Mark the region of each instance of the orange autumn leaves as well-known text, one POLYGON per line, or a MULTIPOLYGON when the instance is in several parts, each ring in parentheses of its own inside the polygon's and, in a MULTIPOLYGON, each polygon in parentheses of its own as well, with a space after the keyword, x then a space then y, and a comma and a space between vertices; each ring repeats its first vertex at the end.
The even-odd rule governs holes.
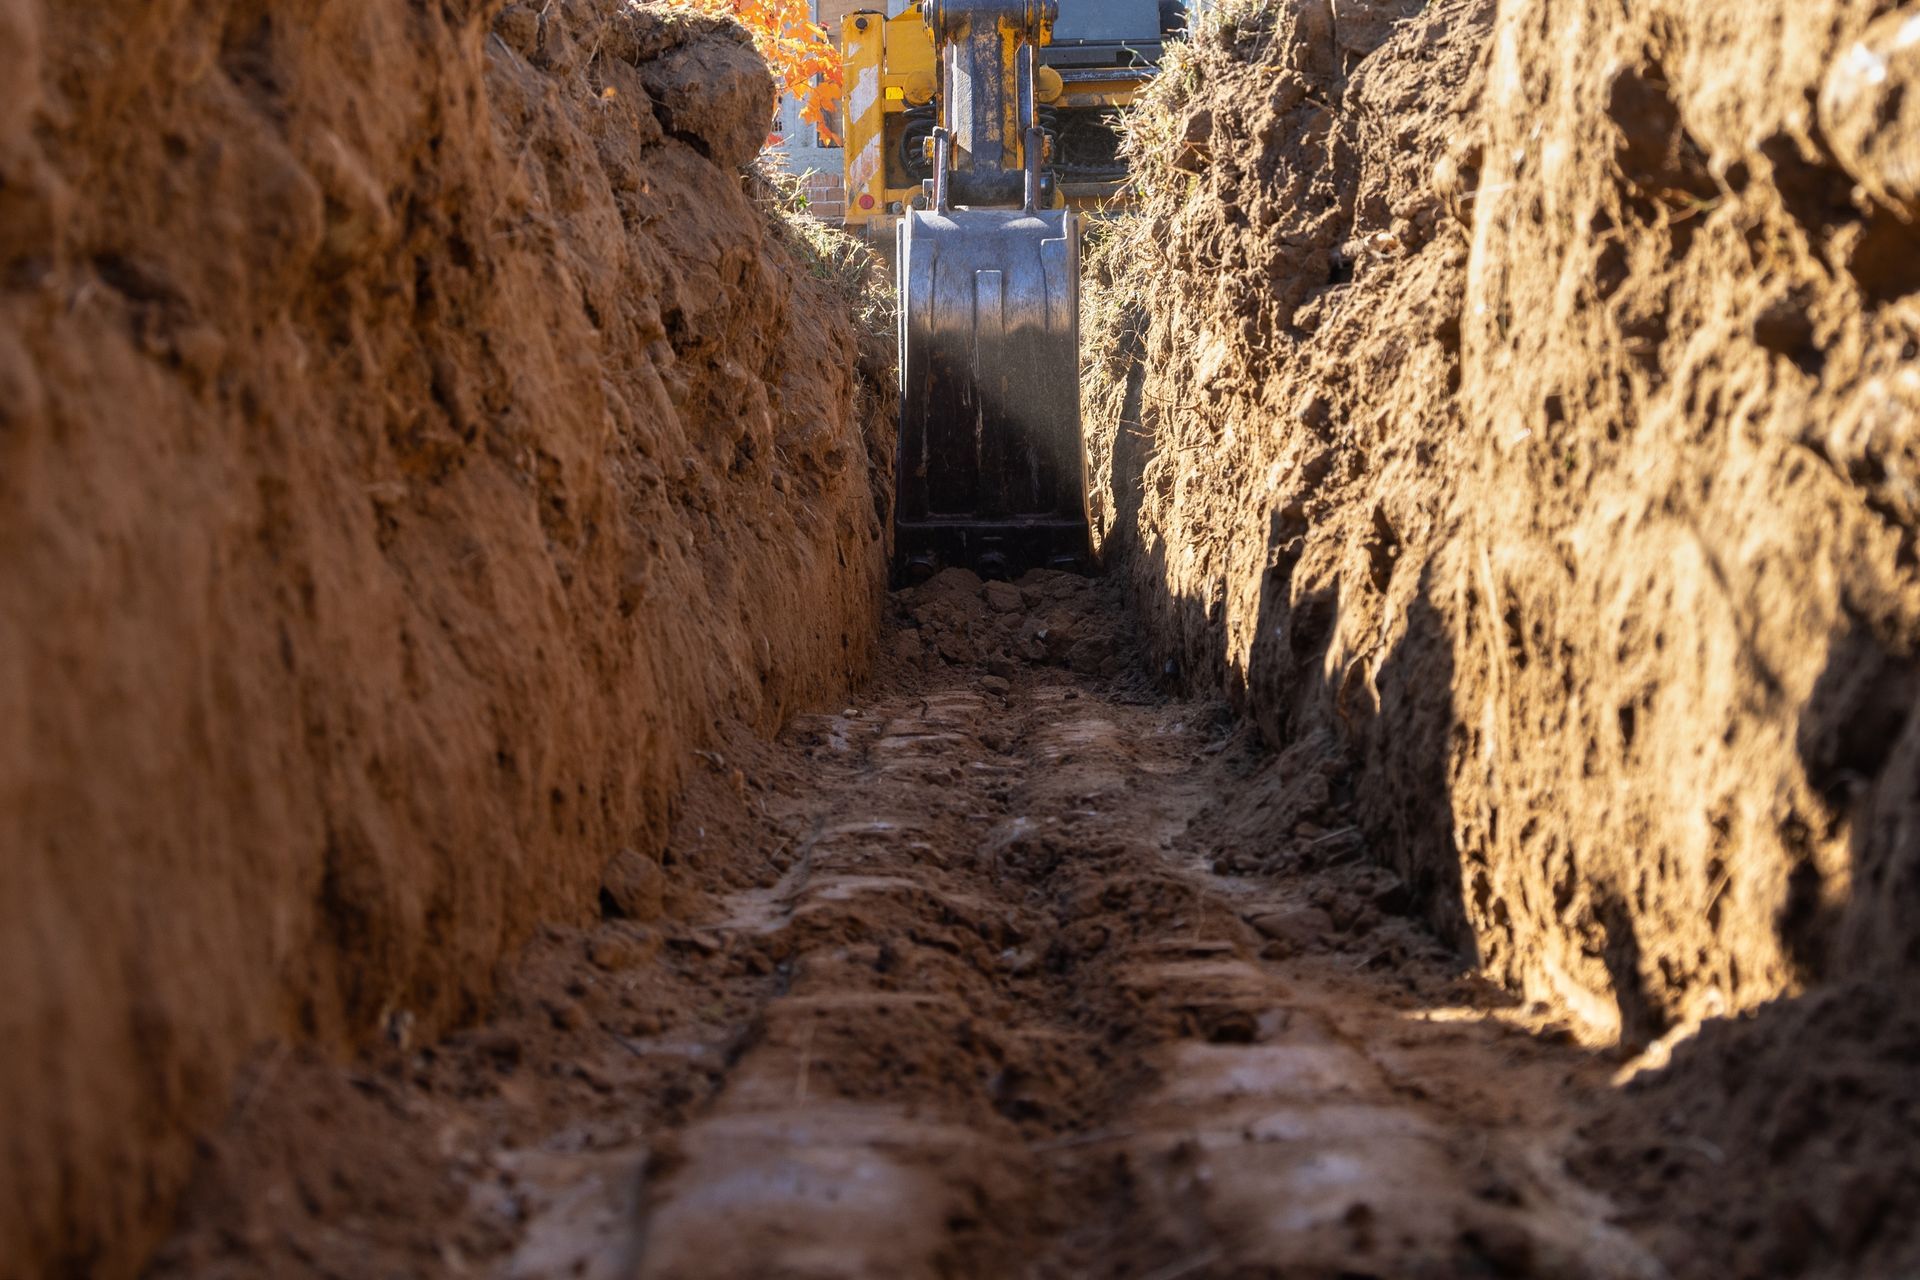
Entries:
POLYGON ((668 0, 674 6, 735 19, 747 29, 785 91, 801 104, 803 118, 829 137, 834 137, 828 118, 840 99, 843 83, 841 55, 823 28, 813 21, 808 0, 668 0))

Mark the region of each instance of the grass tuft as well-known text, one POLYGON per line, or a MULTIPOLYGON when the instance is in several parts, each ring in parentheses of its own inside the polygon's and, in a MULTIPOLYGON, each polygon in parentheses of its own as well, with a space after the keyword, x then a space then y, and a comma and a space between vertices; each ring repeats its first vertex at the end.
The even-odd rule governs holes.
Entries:
POLYGON ((889 351, 896 340, 896 305, 893 283, 879 256, 861 239, 818 219, 810 210, 804 177, 781 171, 773 158, 765 154, 748 170, 748 191, 810 274, 826 284, 845 301, 858 329, 863 351, 874 343, 884 343, 889 351))

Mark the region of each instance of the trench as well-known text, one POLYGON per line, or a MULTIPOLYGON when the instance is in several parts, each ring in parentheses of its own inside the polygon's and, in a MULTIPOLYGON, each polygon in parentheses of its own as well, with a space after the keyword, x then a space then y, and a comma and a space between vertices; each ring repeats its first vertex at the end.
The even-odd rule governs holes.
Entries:
POLYGON ((1367 860, 1350 822, 1272 829, 1289 789, 1319 785, 1320 760, 1273 757, 1221 704, 1166 695, 1149 682, 1113 585, 1040 572, 1013 586, 953 571, 891 600, 890 656, 872 685, 846 708, 800 716, 770 745, 747 737, 708 755, 665 855, 669 874, 700 889, 662 916, 657 885, 610 883, 598 927, 550 931, 512 980, 501 1017, 435 1045, 390 1049, 346 1076, 316 1060, 258 1067, 240 1119, 207 1162, 157 1276, 480 1274, 520 1277, 1311 1276, 1657 1276, 1655 1265, 1560 1163, 1570 1128, 1613 1071, 1478 980, 1413 917, 1399 881, 1367 860))
POLYGON ((1920 446, 1916 19, 1898 0, 1236 0, 1210 5, 1129 117, 1134 209, 1086 236, 1082 400, 1100 578, 948 574, 887 593, 896 336, 874 263, 762 167, 773 81, 743 27, 643 0, 224 0, 194 14, 0 0, 0 989, 0 1261, 0 1277, 1245 1280, 1568 1277, 1902 1280, 1920 1273, 1920 1005, 1920 446))

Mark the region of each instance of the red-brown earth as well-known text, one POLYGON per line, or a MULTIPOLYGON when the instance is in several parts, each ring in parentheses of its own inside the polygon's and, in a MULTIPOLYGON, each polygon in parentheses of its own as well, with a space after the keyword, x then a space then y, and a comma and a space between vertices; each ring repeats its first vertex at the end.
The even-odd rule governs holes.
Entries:
POLYGON ((421 1041, 482 1011, 497 970, 542 923, 588 918, 607 862, 658 857, 692 750, 736 723, 772 730, 796 709, 840 696, 869 666, 879 619, 890 407, 841 296, 750 197, 739 170, 758 152, 774 91, 739 29, 603 0, 534 4, 3 1, 0 19, 0 816, 0 1275, 127 1275, 164 1231, 199 1135, 227 1113, 235 1070, 265 1042, 336 1054, 389 1038, 421 1041))
POLYGON ((1140 210, 1101 233, 1089 303, 1089 425, 1108 578, 983 583, 963 573, 883 597, 892 354, 861 300, 858 257, 776 216, 748 166, 764 139, 772 85, 738 29, 620 0, 0 2, 0 974, 0 1275, 807 1277, 1902 1277, 1920 1271, 1915 711, 1920 12, 1892 0, 1232 0, 1178 52, 1132 124, 1140 210))
POLYGON ((432 1045, 377 1053, 349 1070, 285 1050, 253 1064, 226 1132, 210 1149, 156 1276, 558 1276, 671 1278, 994 1277, 1654 1277, 1663 1273, 1563 1164, 1573 1127, 1606 1091, 1612 1065, 1479 980, 1413 918, 1399 878, 1367 861, 1349 813, 1328 795, 1323 756, 1269 753, 1221 704, 1170 698, 1150 685, 1113 589, 1061 574, 992 584, 952 571, 894 600, 891 654, 874 686, 846 708, 798 717, 773 745, 744 733, 706 753, 656 879, 609 877, 598 926, 549 930, 533 945, 490 1024, 432 1045))
POLYGON ((1593 1136, 1595 1169, 1631 1184, 1631 1212, 1675 1274, 1890 1276, 1912 1273, 1920 1118, 1911 994, 1920 957, 1920 568, 1914 467, 1920 430, 1919 10, 1890 0, 1300 0, 1227 5, 1159 81, 1133 128, 1144 207, 1102 250, 1091 359, 1102 522, 1156 659, 1198 691, 1219 691, 1278 748, 1326 752, 1374 857, 1403 876, 1423 915, 1492 978, 1646 1069, 1593 1136))

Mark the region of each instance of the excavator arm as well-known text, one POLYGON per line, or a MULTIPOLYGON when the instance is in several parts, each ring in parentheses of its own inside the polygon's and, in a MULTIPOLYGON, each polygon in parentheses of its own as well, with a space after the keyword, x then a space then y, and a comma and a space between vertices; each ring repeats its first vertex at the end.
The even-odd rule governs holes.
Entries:
POLYGON ((1033 567, 1090 568, 1090 542, 1078 386, 1079 221, 1054 195, 1036 100, 1037 50, 1050 36, 1057 0, 929 0, 923 11, 937 51, 939 125, 933 136, 934 165, 919 209, 908 212, 899 229, 902 414, 897 472, 896 577, 910 582, 957 564, 991 576, 1014 576, 1033 567))

